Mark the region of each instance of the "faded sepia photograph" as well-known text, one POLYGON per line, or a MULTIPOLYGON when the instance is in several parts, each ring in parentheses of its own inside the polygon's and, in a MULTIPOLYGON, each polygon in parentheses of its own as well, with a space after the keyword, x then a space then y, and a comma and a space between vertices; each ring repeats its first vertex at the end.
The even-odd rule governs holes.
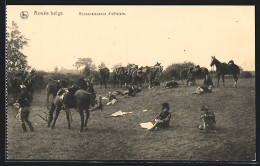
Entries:
POLYGON ((203 161, 251 162, 256 161, 256 118, 255 85, 255 6, 223 6, 198 6, 154 5, 150 6, 124 5, 18 5, 6 5, 6 115, 7 119, 6 146, 6 161, 33 160, 65 160, 108 161, 112 160, 175 161, 203 161))

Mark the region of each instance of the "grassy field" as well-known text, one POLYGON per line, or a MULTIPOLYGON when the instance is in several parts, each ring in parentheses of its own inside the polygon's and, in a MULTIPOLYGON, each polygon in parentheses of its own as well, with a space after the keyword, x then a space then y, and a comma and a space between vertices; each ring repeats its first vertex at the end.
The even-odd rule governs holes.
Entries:
MULTIPOLYGON (((12 107, 8 106, 7 112, 8 122, 8 151, 8 159, 57 160, 179 160, 214 161, 250 161, 255 159, 256 145, 255 90, 255 79, 240 79, 237 87, 232 87, 233 79, 226 79, 226 87, 213 88, 213 93, 201 95, 191 95, 197 86, 193 87, 181 87, 174 89, 165 89, 164 86, 154 88, 150 90, 143 87, 143 92, 139 93, 133 98, 124 98, 118 95, 118 102, 113 105, 108 106, 104 106, 103 111, 91 111, 88 123, 88 130, 79 134, 80 122, 78 113, 72 110, 73 118, 72 126, 71 130, 67 130, 67 123, 64 110, 62 111, 54 129, 47 128, 47 123, 40 118, 37 113, 43 115, 46 110, 46 96, 45 91, 36 94, 32 106, 33 110, 30 115, 30 119, 35 128, 35 132, 22 133, 21 128, 21 122, 13 117, 14 115, 12 107), (152 121, 156 115, 160 112, 161 107, 161 103, 165 101, 169 103, 172 116, 170 123, 171 127, 168 129, 153 131, 147 131, 140 127, 140 123, 152 121), (207 105, 211 111, 215 112, 217 127, 217 133, 201 133, 197 127, 199 118, 202 113, 199 109, 203 104, 207 105), (110 115, 119 110, 134 113, 128 114, 121 117, 111 117, 110 115), (144 108, 149 111, 143 112, 144 108)), ((110 91, 125 89, 115 88, 109 85, 107 90, 101 89, 97 86, 95 89, 99 95, 105 96, 110 91)), ((201 80, 196 82, 201 85, 201 80)), ((103 100, 104 105, 107 101, 103 100)))

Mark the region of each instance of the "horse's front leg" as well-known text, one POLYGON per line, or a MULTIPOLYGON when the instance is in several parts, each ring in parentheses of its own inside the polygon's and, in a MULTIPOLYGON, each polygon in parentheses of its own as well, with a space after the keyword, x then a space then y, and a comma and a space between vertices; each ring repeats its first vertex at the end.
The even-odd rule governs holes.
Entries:
POLYGON ((233 77, 235 81, 233 85, 234 86, 238 85, 237 84, 237 82, 238 78, 237 75, 233 74, 233 77))
POLYGON ((50 125, 53 119, 53 114, 55 110, 55 108, 54 103, 51 107, 51 110, 50 108, 48 115, 49 113, 48 123, 48 127, 50 127, 50 125))
POLYGON ((47 104, 47 109, 49 109, 49 94, 47 92, 47 100, 46 98, 47 104))
POLYGON ((225 87, 224 78, 224 73, 222 76, 223 83, 223 87, 225 87))
POLYGON ((89 108, 86 108, 86 115, 85 124, 84 125, 86 131, 87 129, 87 123, 90 116, 89 108))
POLYGON ((104 81, 105 89, 107 88, 106 80, 104 81))
POLYGON ((217 75, 218 79, 217 86, 218 88, 219 86, 220 75, 217 75))
POLYGON ((51 129, 53 129, 55 125, 57 119, 61 110, 60 106, 59 105, 56 109, 56 112, 53 124, 52 125, 51 129))

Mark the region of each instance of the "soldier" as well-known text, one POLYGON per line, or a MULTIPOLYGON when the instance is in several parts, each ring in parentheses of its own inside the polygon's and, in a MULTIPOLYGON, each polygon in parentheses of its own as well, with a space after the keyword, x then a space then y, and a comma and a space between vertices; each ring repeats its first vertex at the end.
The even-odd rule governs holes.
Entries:
POLYGON ((26 86, 24 85, 19 86, 21 87, 21 93, 17 101, 18 104, 19 102, 20 107, 20 111, 21 111, 20 115, 21 115, 22 126, 22 130, 23 132, 27 132, 26 125, 25 127, 25 122, 27 123, 31 131, 34 131, 34 129, 30 121, 29 120, 29 116, 31 108, 30 107, 29 97, 27 92, 26 91, 26 86))
POLYGON ((100 95, 98 99, 97 101, 96 99, 96 104, 95 108, 101 110, 103 109, 102 96, 100 95))
POLYGON ((211 75, 206 75, 206 78, 204 82, 204 86, 211 87, 209 86, 213 87, 213 82, 210 76, 211 75))
POLYGON ((201 121, 199 125, 198 126, 199 129, 206 131, 216 132, 215 127, 216 122, 215 120, 215 116, 213 112, 208 111, 208 108, 206 106, 202 106, 200 110, 205 112, 204 113, 204 115, 203 113, 200 117, 201 121))
POLYGON ((169 104, 166 102, 165 101, 162 105, 162 111, 155 119, 155 123, 152 128, 148 129, 149 131, 156 130, 158 128, 168 128, 170 125, 169 124, 171 117, 171 113, 169 111, 169 104))

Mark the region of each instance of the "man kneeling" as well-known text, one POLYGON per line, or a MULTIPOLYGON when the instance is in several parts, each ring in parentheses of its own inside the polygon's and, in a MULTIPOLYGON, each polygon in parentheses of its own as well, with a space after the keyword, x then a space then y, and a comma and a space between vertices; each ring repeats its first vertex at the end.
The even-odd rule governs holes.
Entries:
POLYGON ((208 108, 206 106, 202 106, 201 109, 201 111, 204 111, 204 115, 203 113, 200 118, 201 120, 200 124, 198 126, 199 129, 206 131, 216 132, 215 127, 216 122, 215 120, 215 116, 213 112, 208 111, 208 108))

